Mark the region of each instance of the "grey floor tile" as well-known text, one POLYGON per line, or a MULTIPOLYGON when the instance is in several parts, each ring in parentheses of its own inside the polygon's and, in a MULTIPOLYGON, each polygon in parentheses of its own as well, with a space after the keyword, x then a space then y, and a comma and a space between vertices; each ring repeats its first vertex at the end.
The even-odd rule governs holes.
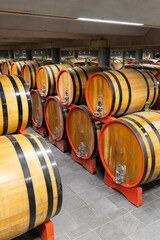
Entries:
POLYGON ((99 236, 104 240, 115 240, 119 239, 117 240, 122 240, 128 237, 127 236, 127 235, 118 228, 113 222, 110 222, 96 229, 95 231, 98 235, 99 236))
POLYGON ((159 237, 155 234, 149 229, 147 227, 137 232, 131 236, 130 235, 131 240, 160 240, 160 237, 159 237))
POLYGON ((104 195, 100 192, 94 187, 95 188, 90 189, 87 191, 83 192, 79 194, 80 198, 89 205, 95 201, 96 200, 103 196, 104 195))
POLYGON ((112 219, 112 220, 124 215, 129 212, 125 209, 123 208, 119 208, 117 209, 112 209, 112 211, 109 211, 107 216, 112 219))
POLYGON ((148 206, 155 210, 160 208, 160 198, 157 199, 155 196, 155 199, 152 201, 148 203, 148 206))
POLYGON ((104 198, 100 198, 95 201, 91 204, 90 205, 91 208, 95 211, 97 215, 102 214, 106 215, 107 217, 108 215, 108 213, 114 211, 112 210, 116 210, 117 209, 117 205, 116 207, 112 202, 107 199, 108 198, 102 197, 104 198))
POLYGON ((84 235, 89 232, 92 231, 91 227, 88 226, 90 225, 85 224, 81 224, 83 225, 80 225, 76 228, 71 231, 70 230, 67 234, 71 240, 74 240, 82 235, 84 235))
POLYGON ((107 223, 111 221, 111 219, 109 217, 105 216, 101 216, 103 215, 100 216, 95 218, 91 220, 88 224, 92 229, 95 229, 101 226, 106 224, 107 223))
POLYGON ((155 211, 151 208, 148 206, 143 206, 139 208, 138 208, 131 213, 136 217, 142 222, 147 225, 153 223, 155 221, 160 219, 160 215, 155 211))
POLYGON ((90 232, 75 239, 78 240, 102 240, 96 233, 92 231, 93 232, 90 232))
POLYGON ((91 221, 96 220, 97 220, 98 217, 97 216, 92 209, 88 208, 88 206, 86 207, 84 207, 77 210, 69 213, 69 214, 71 217, 76 223, 81 225, 82 223, 85 224, 89 224, 91 221))
POLYGON ((142 229, 145 227, 145 224, 144 224, 140 221, 133 215, 130 213, 128 213, 124 215, 114 220, 114 221, 116 225, 117 226, 125 233, 126 233, 127 236, 129 236, 142 229))
POLYGON ((148 228, 158 235, 159 237, 160 235, 160 220, 157 221, 148 226, 148 228))
POLYGON ((80 197, 74 193, 70 193, 70 195, 69 196, 65 196, 64 194, 63 201, 63 207, 65 211, 69 213, 69 212, 74 211, 78 209, 86 206, 86 205, 80 197))
POLYGON ((77 225, 71 217, 66 213, 67 214, 60 214, 53 218, 52 221, 54 225, 54 228, 55 236, 58 237, 65 235, 66 233, 77 227, 77 225))
POLYGON ((67 235, 67 234, 64 235, 59 237, 55 237, 55 240, 71 240, 67 235))

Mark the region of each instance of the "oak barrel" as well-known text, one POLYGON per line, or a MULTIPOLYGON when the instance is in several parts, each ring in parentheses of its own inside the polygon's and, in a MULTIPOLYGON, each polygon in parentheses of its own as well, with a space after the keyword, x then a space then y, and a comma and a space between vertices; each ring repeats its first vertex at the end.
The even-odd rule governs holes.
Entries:
POLYGON ((52 96, 56 95, 56 80, 59 72, 63 69, 72 67, 72 65, 70 64, 56 64, 52 65, 42 66, 38 69, 36 78, 37 86, 38 90, 42 97, 52 96))
POLYGON ((31 122, 32 114, 32 105, 31 100, 30 93, 26 84, 23 79, 19 76, 4 75, 0 75, 0 91, 1 95, 0 108, 0 135, 3 135, 18 132, 16 131, 24 129, 28 126, 30 126, 31 122))
POLYGON ((77 156, 82 158, 83 159, 88 159, 97 155, 98 153, 98 139, 100 131, 103 125, 101 122, 96 122, 93 118, 88 109, 87 106, 83 105, 77 106, 75 105, 69 112, 66 121, 66 126, 67 136, 71 146, 73 150, 76 154, 77 156))
POLYGON ((113 178, 115 182, 121 184, 125 187, 132 187, 160 179, 160 123, 160 111, 151 111, 147 112, 140 112, 132 114, 113 120, 102 128, 99 139, 99 151, 102 162, 105 168, 109 175, 113 178))
POLYGON ((108 116, 109 115, 115 116, 115 117, 134 112, 143 110, 147 101, 149 101, 151 108, 155 104, 158 99, 159 95, 159 83, 157 78, 152 72, 148 71, 129 69, 125 69, 117 71, 112 71, 100 73, 97 73, 91 76, 87 83, 86 88, 86 101, 89 108, 92 114, 100 119, 108 116))
POLYGON ((32 229, 41 224, 46 220, 51 218, 59 213, 62 203, 62 185, 58 169, 51 150, 42 137, 29 134, 18 134, 14 135, 0 136, 0 152, 1 154, 0 165, 1 163, 0 172, 0 240, 7 240, 12 239, 32 229))
POLYGON ((13 62, 15 61, 11 59, 9 60, 5 60, 7 61, 3 62, 1 67, 2 69, 2 74, 5 75, 10 74, 11 68, 12 61, 13 62))
POLYGON ((100 71, 108 70, 108 68, 106 67, 88 66, 84 66, 86 67, 75 67, 61 70, 57 78, 57 92, 61 103, 66 106, 70 106, 72 104, 81 104, 85 103, 85 88, 89 77, 93 74, 97 72, 102 72, 100 71))
POLYGON ((120 62, 112 62, 110 65, 112 70, 120 70, 122 67, 122 63, 120 62))
POLYGON ((34 60, 27 60, 25 61, 13 62, 11 65, 11 70, 10 74, 13 75, 21 75, 22 69, 23 66, 27 63, 36 63, 36 61, 34 60))
POLYGON ((65 138, 66 136, 66 117, 68 113, 68 109, 64 108, 61 104, 58 97, 56 96, 49 96, 46 101, 44 108, 44 113, 46 125, 48 130, 50 134, 54 140, 59 141, 65 138))
POLYGON ((35 127, 39 128, 45 125, 44 114, 44 106, 45 100, 41 98, 40 94, 39 94, 38 90, 34 90, 32 89, 30 93, 31 94, 32 104, 32 122, 35 127))

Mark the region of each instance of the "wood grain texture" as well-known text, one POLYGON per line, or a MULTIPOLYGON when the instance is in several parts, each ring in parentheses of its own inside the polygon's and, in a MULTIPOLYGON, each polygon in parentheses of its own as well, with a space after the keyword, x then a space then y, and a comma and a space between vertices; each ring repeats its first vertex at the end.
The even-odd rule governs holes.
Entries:
POLYGON ((60 211, 62 202, 62 189, 61 182, 57 166, 50 148, 40 136, 36 137, 30 134, 19 134, 11 136, 1 136, 0 139, 1 164, 0 173, 0 189, 1 193, 0 198, 0 239, 3 240, 12 239, 20 235, 41 224, 46 220, 56 215, 60 211))
POLYGON ((102 123, 96 123, 96 122, 93 118, 89 112, 88 108, 84 105, 79 105, 81 106, 76 106, 71 109, 67 117, 66 126, 67 133, 68 139, 74 152, 77 153, 78 151, 79 146, 81 142, 84 144, 84 156, 81 158, 88 159, 92 157, 97 156, 98 152, 97 150, 98 146, 98 139, 100 131, 100 130, 103 125, 102 123))
POLYGON ((44 124, 44 106, 45 100, 41 99, 41 97, 38 91, 36 90, 31 90, 32 106, 32 121, 34 125, 35 126, 39 128, 43 126, 44 124))
POLYGON ((48 97, 45 104, 44 113, 45 117, 46 125, 51 136, 53 136, 56 128, 57 134, 55 141, 59 141, 65 138, 66 136, 66 126, 65 128, 66 123, 66 119, 68 112, 68 110, 63 108, 60 103, 58 96, 51 96, 49 97, 48 97))
POLYGON ((100 155, 103 164, 106 170, 113 179, 116 174, 116 169, 117 165, 121 164, 125 169, 125 176, 123 186, 127 187, 131 187, 139 185, 153 181, 160 178, 160 147, 160 111, 151 111, 147 112, 140 112, 128 115, 113 121, 106 125, 101 132, 99 140, 99 147, 100 155))
POLYGON ((93 74, 97 72, 100 72, 109 69, 106 67, 90 66, 87 66, 83 67, 74 67, 70 69, 65 69, 60 72, 57 79, 57 92, 61 103, 65 98, 66 91, 68 93, 69 99, 67 104, 65 105, 68 106, 72 104, 81 104, 85 103, 85 89, 88 78, 93 74))
POLYGON ((0 135, 8 134, 18 132, 16 131, 24 129, 31 124, 32 109, 31 100, 30 94, 27 86, 23 79, 19 76, 1 75, 0 78, 0 90, 1 94, 0 103, 0 135))
POLYGON ((92 76, 87 83, 86 90, 86 101, 89 108, 93 115, 97 110, 97 103, 100 99, 103 103, 103 112, 99 118, 104 118, 110 115, 115 116, 115 117, 134 112, 143 110, 145 106, 146 101, 149 101, 151 108, 155 104, 158 99, 159 95, 159 85, 158 80, 154 74, 149 71, 138 70, 130 69, 124 69, 124 70, 104 72, 102 73, 97 73, 92 76))
POLYGON ((59 72, 63 69, 72 67, 72 65, 70 64, 52 64, 54 65, 44 66, 43 66, 38 69, 36 79, 38 91, 39 91, 41 95, 43 92, 43 97, 52 96, 56 95, 56 80, 59 72))

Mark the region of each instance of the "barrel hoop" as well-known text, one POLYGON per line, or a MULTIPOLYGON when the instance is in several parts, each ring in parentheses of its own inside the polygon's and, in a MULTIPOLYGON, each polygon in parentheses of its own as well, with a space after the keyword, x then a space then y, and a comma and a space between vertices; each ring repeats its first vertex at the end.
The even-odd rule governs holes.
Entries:
MULTIPOLYGON (((55 75, 52 68, 48 65, 47 67, 49 68, 53 77, 53 93, 52 91, 51 95, 54 94, 56 87, 56 82, 55 75)), ((50 90, 50 89, 49 88, 49 90, 50 90)))
POLYGON ((37 143, 32 136, 28 134, 24 134, 24 135, 28 140, 31 144, 35 150, 37 156, 41 165, 45 181, 46 185, 48 200, 48 207, 46 219, 49 219, 51 217, 53 209, 53 191, 51 179, 50 175, 45 158, 44 157, 41 153, 40 155, 41 150, 37 143))
POLYGON ((33 87, 33 81, 31 68, 29 64, 26 64, 28 67, 30 73, 31 79, 31 90, 33 87))
MULTIPOLYGON (((147 94, 146 103, 148 101, 150 92, 149 90, 149 86, 148 81, 144 74, 140 71, 137 69, 135 69, 136 71, 140 73, 143 77, 146 83, 147 89, 147 94)), ((143 107, 142 106, 141 112, 145 107, 145 103, 143 107)))
POLYGON ((153 83, 154 87, 154 94, 153 99, 150 105, 151 106, 152 106, 155 100, 156 96, 156 85, 154 80, 150 73, 147 71, 146 72, 150 77, 153 83))
POLYGON ((18 75, 16 75, 20 80, 21 81, 23 86, 25 90, 26 98, 27 96, 28 108, 28 122, 26 127, 29 127, 31 125, 32 119, 32 101, 30 93, 28 87, 26 83, 22 77, 18 75))
POLYGON ((113 70, 116 70, 115 66, 111 63, 111 65, 113 68, 113 70))
POLYGON ((1 81, 0 84, 0 93, 2 105, 3 115, 3 133, 1 134, 5 135, 7 133, 8 127, 8 110, 6 101, 6 97, 5 96, 3 87, 1 81))
MULTIPOLYGON (((32 66, 35 76, 36 79, 36 70, 34 64, 29 64, 32 66)), ((35 84, 34 88, 37 88, 36 80, 35 79, 35 84)), ((33 80, 33 76, 31 74, 31 76, 32 82, 33 80)), ((32 83, 32 88, 33 86, 33 82, 32 83)), ((39 67, 39 64, 38 65, 39 67)))
POLYGON ((19 119, 18 124, 18 130, 20 130, 22 125, 23 117, 23 111, 21 98, 19 90, 16 82, 12 76, 11 75, 7 75, 7 76, 12 84, 13 88, 14 88, 15 94, 17 100, 18 110, 19 119))
POLYGON ((154 77, 152 78, 156 78, 156 82, 158 86, 158 94, 156 102, 157 102, 158 98, 159 100, 160 90, 160 85, 158 80, 156 76, 151 72, 149 73, 154 77))
POLYGON ((30 172, 25 156, 19 143, 14 136, 10 135, 5 136, 11 141, 12 145, 13 145, 18 157, 19 161, 20 162, 24 177, 26 185, 27 193, 28 193, 29 207, 30 216, 29 217, 29 222, 28 231, 34 228, 36 216, 36 208, 35 195, 33 186, 32 179, 30 172))
POLYGON ((6 61, 7 71, 8 69, 8 74, 10 74, 9 68, 9 64, 11 63, 7 62, 6 61))
POLYGON ((78 66, 78 68, 79 68, 84 72, 86 79, 86 81, 88 81, 88 77, 89 78, 86 71, 83 69, 83 67, 78 66))
POLYGON ((109 72, 114 78, 118 86, 119 94, 119 104, 117 110, 114 114, 115 117, 118 113, 121 107, 122 103, 122 90, 121 85, 117 77, 116 76, 116 75, 109 71, 109 72))
POLYGON ((54 66, 56 67, 59 72, 60 72, 60 68, 55 64, 54 66))
POLYGON ((18 62, 13 63, 15 64, 17 71, 18 76, 20 72, 18 66, 18 62))
POLYGON ((155 167, 155 153, 153 144, 150 137, 144 127, 138 122, 136 120, 129 117, 125 117, 123 118, 128 119, 137 125, 141 131, 144 135, 149 145, 151 153, 152 161, 150 173, 146 181, 146 182, 150 180, 153 174, 155 167))
POLYGON ((87 113, 87 114, 91 122, 93 128, 93 132, 95 137, 95 142, 94 149, 92 155, 93 157, 96 152, 97 148, 97 146, 98 142, 96 141, 98 140, 97 137, 97 133, 96 129, 95 122, 92 116, 88 110, 89 109, 84 108, 86 107, 80 106, 78 107, 82 109, 87 113))
POLYGON ((49 72, 46 66, 42 67, 45 69, 47 75, 49 86, 48 85, 48 90, 50 90, 51 86, 51 81, 50 77, 49 72))
POLYGON ((22 65, 19 61, 20 70, 18 70, 18 73, 19 75, 22 69, 22 65))
POLYGON ((127 106, 125 110, 122 114, 123 116, 127 111, 129 107, 130 107, 132 94, 131 91, 131 87, 127 77, 120 71, 119 70, 115 70, 118 72, 122 75, 126 82, 128 89, 128 91, 129 97, 127 106))
POLYGON ((110 112, 111 114, 114 109, 115 103, 115 89, 113 84, 110 78, 107 74, 104 73, 106 72, 102 72, 102 73, 107 79, 110 85, 112 93, 112 104, 110 112))
POLYGON ((144 171, 141 181, 140 179, 140 184, 143 183, 144 180, 146 176, 148 167, 148 157, 146 147, 145 145, 142 137, 135 127, 130 123, 128 121, 121 119, 117 120, 121 122, 122 122, 129 126, 133 131, 138 138, 140 142, 142 149, 144 157, 144 171))
POLYGON ((47 154, 51 164, 53 172, 55 176, 56 183, 58 196, 58 202, 56 211, 55 215, 57 215, 60 211, 62 204, 63 197, 62 192, 62 185, 60 176, 57 165, 52 152, 50 148, 49 149, 48 145, 44 139, 38 135, 36 135, 36 136, 43 146, 46 151, 47 154))
POLYGON ((74 90, 72 103, 74 103, 76 95, 76 85, 75 81, 74 76, 70 70, 68 68, 67 70, 69 73, 72 79, 73 87, 74 90))
POLYGON ((142 119, 146 122, 149 124, 147 125, 151 125, 150 126, 156 135, 158 139, 158 140, 160 144, 160 135, 158 131, 154 125, 146 118, 138 114, 134 113, 132 115, 136 116, 142 119))
POLYGON ((77 70, 73 68, 71 69, 75 72, 78 79, 79 85, 79 97, 76 103, 77 104, 79 104, 81 100, 82 96, 82 84, 81 79, 77 70))
POLYGON ((65 137, 66 133, 66 123, 65 125, 66 121, 66 117, 65 114, 63 110, 63 108, 58 98, 55 97, 54 99, 57 101, 60 107, 62 113, 63 119, 63 127, 64 131, 63 132, 62 139, 65 137))

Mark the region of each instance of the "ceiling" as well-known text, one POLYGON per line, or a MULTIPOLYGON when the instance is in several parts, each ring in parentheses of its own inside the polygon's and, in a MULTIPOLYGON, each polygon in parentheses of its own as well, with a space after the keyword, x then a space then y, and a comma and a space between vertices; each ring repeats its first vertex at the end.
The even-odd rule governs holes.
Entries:
POLYGON ((37 43, 40 48, 56 47, 67 48, 77 48, 82 47, 91 48, 101 46, 99 43, 95 44, 96 40, 104 39, 107 41, 102 43, 105 46, 110 46, 113 48, 139 48, 143 47, 150 48, 160 48, 160 43, 159 39, 160 31, 160 19, 159 14, 160 4, 160 0, 109 0, 55 0, 31 0, 0 0, 0 48, 36 48, 37 43), (103 23, 87 22, 77 20, 78 17, 94 18, 121 21, 144 23, 144 26, 138 27, 103 23))

